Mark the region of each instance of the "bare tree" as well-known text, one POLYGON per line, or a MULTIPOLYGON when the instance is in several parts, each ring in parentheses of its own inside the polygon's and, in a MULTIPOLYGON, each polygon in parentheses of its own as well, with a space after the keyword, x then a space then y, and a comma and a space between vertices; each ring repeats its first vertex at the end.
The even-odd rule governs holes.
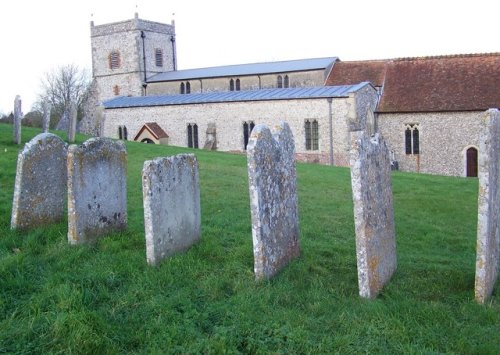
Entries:
POLYGON ((78 109, 78 118, 81 119, 83 112, 83 105, 87 97, 90 85, 90 76, 88 71, 84 69, 82 70, 77 66, 73 64, 58 67, 47 73, 42 77, 41 84, 41 92, 38 98, 38 106, 41 106, 43 102, 49 102, 52 107, 52 116, 59 120, 69 109, 71 102, 75 102, 78 109))

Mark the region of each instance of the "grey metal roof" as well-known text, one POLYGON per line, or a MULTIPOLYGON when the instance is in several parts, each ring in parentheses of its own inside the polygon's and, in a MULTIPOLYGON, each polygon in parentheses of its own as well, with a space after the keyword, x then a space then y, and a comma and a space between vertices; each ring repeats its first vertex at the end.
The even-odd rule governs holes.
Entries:
POLYGON ((327 57, 325 58, 318 58, 258 63, 222 66, 171 71, 157 74, 147 80, 148 83, 157 82, 183 80, 190 80, 214 77, 219 77, 240 76, 261 74, 284 73, 298 71, 307 71, 312 70, 325 69, 332 65, 337 59, 337 57, 327 57))
POLYGON ((333 98, 347 97, 349 93, 354 92, 367 85, 372 85, 366 82, 355 85, 314 87, 300 88, 281 88, 239 91, 200 93, 170 95, 129 97, 124 96, 115 98, 107 101, 103 103, 106 109, 136 107, 177 105, 229 102, 260 101, 298 99, 333 98))

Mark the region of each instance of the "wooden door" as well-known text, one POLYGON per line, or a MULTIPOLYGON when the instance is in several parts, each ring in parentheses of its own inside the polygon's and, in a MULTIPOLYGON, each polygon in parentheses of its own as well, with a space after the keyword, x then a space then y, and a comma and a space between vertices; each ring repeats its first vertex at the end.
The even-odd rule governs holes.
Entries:
POLYGON ((466 154, 466 176, 469 177, 477 177, 478 173, 478 152, 476 148, 472 148, 467 149, 466 154))

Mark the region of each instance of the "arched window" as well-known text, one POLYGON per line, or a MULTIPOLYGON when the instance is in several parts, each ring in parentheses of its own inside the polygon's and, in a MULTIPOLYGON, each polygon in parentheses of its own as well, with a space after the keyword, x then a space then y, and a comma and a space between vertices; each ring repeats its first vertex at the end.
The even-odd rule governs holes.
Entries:
POLYGON ((118 128, 118 135, 120 140, 127 140, 128 138, 128 134, 126 126, 119 125, 118 128))
POLYGON ((184 82, 181 82, 180 87, 180 94, 185 94, 185 86, 184 82))
POLYGON ((236 91, 240 91, 240 79, 236 79, 236 85, 235 89, 236 91))
POLYGON ((285 88, 289 88, 289 79, 288 75, 285 75, 284 79, 284 83, 283 87, 285 88))
POLYGON ((283 86, 283 79, 281 75, 278 75, 277 80, 277 88, 282 88, 283 86))
POLYGON ((247 148, 247 147, 251 133, 255 125, 253 121, 248 121, 250 122, 244 122, 243 125, 243 130, 244 146, 244 150, 248 149, 247 148))
POLYGON ((190 82, 186 82, 186 94, 190 94, 191 90, 190 86, 190 82))
POLYGON ((115 96, 121 95, 120 94, 120 89, 118 85, 114 85, 113 88, 113 92, 115 96))
POLYGON ((155 63, 157 67, 162 67, 163 65, 163 53, 162 49, 156 48, 155 51, 155 63))
POLYGON ((419 128, 418 124, 408 124, 404 127, 406 127, 405 132, 405 153, 408 155, 415 155, 419 154, 419 128))
POLYGON ((197 124, 189 124, 187 125, 188 147, 193 148, 197 148, 199 147, 198 142, 198 128, 197 124))
POLYGON ((112 51, 109 56, 108 61, 109 59, 109 68, 112 69, 118 69, 120 66, 120 53, 117 51, 112 51))
POLYGON ((232 79, 230 79, 229 88, 230 91, 234 91, 234 80, 232 79))
POLYGON ((317 120, 309 121, 311 120, 306 120, 305 123, 305 142, 306 150, 318 150, 319 148, 319 125, 317 120))

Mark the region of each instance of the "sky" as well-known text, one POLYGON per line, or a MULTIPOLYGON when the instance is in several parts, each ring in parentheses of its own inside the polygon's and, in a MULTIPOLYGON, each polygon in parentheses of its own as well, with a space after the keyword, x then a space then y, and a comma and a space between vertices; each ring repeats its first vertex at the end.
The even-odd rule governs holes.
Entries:
POLYGON ((311 0, 303 1, 279 0, 0 0, 0 113, 10 113, 13 109, 15 96, 20 95, 23 102, 23 113, 29 112, 40 90, 41 79, 48 72, 62 65, 71 64, 91 70, 90 28, 91 19, 97 25, 131 19, 137 11, 141 19, 167 23, 175 19, 178 69, 198 68, 222 65, 335 56, 344 61, 458 54, 500 52, 498 16, 500 12, 500 0, 420 0, 416 1, 394 0, 311 0))

